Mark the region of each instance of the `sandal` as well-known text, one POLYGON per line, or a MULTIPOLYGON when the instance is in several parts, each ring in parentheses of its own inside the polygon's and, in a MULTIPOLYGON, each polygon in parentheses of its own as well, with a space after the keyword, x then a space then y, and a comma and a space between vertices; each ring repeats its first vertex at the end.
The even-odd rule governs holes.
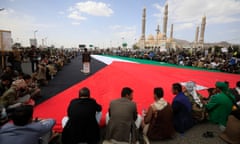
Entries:
POLYGON ((213 132, 208 131, 204 133, 203 134, 202 136, 206 138, 210 138, 214 137, 214 136, 213 132))

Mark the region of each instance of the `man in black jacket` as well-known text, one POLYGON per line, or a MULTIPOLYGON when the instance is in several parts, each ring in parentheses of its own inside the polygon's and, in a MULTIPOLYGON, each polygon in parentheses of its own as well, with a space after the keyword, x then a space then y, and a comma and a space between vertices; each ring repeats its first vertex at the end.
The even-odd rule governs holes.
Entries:
POLYGON ((68 120, 63 130, 62 135, 62 143, 65 144, 74 144, 83 143, 92 144, 96 144, 99 142, 100 138, 100 130, 96 117, 96 113, 101 112, 102 108, 94 99, 90 98, 90 91, 88 88, 84 87, 79 92, 79 98, 74 99, 71 101, 67 111, 68 119, 68 120))

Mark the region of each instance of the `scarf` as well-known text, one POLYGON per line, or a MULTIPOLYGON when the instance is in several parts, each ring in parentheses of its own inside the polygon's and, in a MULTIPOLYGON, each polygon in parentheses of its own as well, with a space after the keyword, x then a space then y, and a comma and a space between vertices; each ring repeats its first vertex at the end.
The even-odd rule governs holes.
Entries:
POLYGON ((164 100, 164 98, 160 98, 160 99, 156 101, 152 104, 151 105, 151 106, 156 108, 156 110, 160 110, 164 109, 167 105, 168 104, 167 101, 164 100))
POLYGON ((189 92, 192 96, 196 104, 197 104, 201 107, 203 107, 203 105, 195 89, 195 87, 193 91, 189 92))
POLYGON ((193 98, 194 102, 198 105, 200 106, 198 107, 203 107, 203 105, 198 95, 196 90, 196 86, 195 82, 191 81, 190 81, 186 83, 186 88, 188 92, 193 98))
POLYGON ((239 95, 240 95, 240 88, 238 87, 235 88, 239 95))

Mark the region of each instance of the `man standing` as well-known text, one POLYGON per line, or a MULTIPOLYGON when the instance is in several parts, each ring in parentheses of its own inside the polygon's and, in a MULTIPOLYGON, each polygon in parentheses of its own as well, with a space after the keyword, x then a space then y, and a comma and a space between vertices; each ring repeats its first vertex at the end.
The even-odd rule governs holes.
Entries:
POLYGON ((33 45, 32 44, 31 49, 28 54, 31 62, 32 72, 33 73, 37 71, 38 69, 39 62, 41 59, 41 52, 39 48, 37 48, 33 45))
POLYGON ((106 132, 106 140, 118 142, 133 143, 135 143, 137 140, 136 136, 137 132, 137 128, 135 124, 135 122, 137 119, 137 109, 136 105, 133 101, 132 103, 133 95, 133 91, 132 89, 128 87, 124 87, 122 90, 121 94, 121 98, 114 100, 110 103, 109 114, 110 119, 107 125, 106 132))
POLYGON ((94 144, 98 144, 98 143, 100 139, 100 129, 96 118, 96 114, 97 112, 101 112, 102 108, 94 99, 90 98, 90 91, 88 88, 84 87, 79 92, 79 98, 74 99, 71 101, 67 111, 68 119, 67 123, 64 127, 62 134, 62 143, 65 144, 77 144, 81 143, 94 144))
POLYGON ((87 49, 88 48, 85 48, 83 53, 82 56, 83 70, 81 71, 85 74, 89 74, 90 72, 90 63, 91 59, 90 54, 87 49))

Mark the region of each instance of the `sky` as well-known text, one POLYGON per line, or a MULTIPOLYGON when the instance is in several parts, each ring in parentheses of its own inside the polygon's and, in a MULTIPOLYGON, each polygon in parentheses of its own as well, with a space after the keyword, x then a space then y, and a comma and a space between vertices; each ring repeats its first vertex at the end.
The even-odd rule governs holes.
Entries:
POLYGON ((201 25, 201 19, 205 14, 206 17, 205 42, 216 42, 227 41, 235 44, 240 42, 240 0, 0 0, 0 9, 4 8, 0 13, 0 30, 10 30, 12 36, 13 42, 18 42, 25 46, 30 46, 29 39, 36 37, 39 44, 51 46, 69 48, 76 47, 80 44, 92 45, 99 48, 116 47, 121 46, 122 43, 127 43, 129 48, 139 40, 141 35, 142 10, 146 7, 146 37, 151 34, 156 35, 156 30, 158 23, 160 26, 160 31, 162 31, 163 21, 163 13, 165 4, 168 3, 168 24, 167 35, 169 38, 170 32, 170 25, 174 23, 174 30, 173 37, 179 39, 186 40, 193 42, 195 38, 196 27, 201 25))

